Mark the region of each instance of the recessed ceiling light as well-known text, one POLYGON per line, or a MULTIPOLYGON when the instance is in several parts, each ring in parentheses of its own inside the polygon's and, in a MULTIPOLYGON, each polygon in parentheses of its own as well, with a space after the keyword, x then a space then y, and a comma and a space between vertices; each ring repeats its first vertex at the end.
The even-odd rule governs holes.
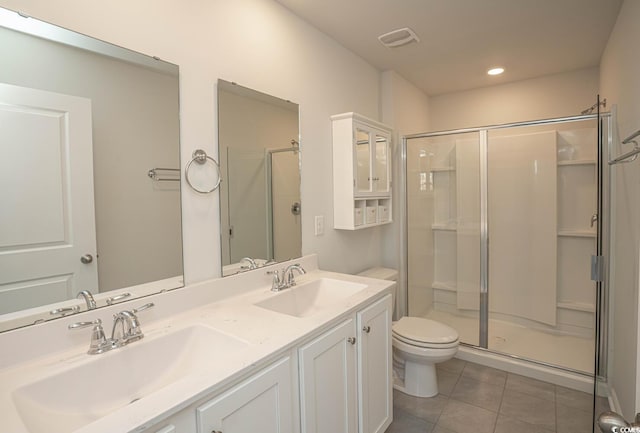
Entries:
POLYGON ((496 67, 488 70, 487 73, 489 75, 499 75, 503 73, 505 71, 504 68, 500 67, 496 67))

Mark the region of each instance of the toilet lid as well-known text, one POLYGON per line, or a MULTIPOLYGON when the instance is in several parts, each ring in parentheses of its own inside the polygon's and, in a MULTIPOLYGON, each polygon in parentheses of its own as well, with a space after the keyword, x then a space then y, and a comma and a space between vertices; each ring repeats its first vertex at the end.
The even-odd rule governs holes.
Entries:
POLYGON ((457 341, 459 337, 456 330, 444 324, 428 319, 416 317, 407 317, 405 316, 393 324, 393 333, 405 340, 413 341, 417 343, 444 344, 449 344, 457 341))

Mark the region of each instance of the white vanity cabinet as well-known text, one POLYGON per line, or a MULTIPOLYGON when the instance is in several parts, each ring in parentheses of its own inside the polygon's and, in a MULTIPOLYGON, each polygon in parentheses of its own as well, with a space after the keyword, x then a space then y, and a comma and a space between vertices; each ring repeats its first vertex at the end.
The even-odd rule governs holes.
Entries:
POLYGON ((332 116, 333 162, 334 228, 352 230, 383 224, 391 222, 391 128, 383 124, 354 113, 345 113, 332 116))
POLYGON ((391 295, 388 295, 313 340, 299 349, 301 423, 302 433, 320 433, 329 431, 333 433, 383 433, 392 420, 391 345, 391 295))
POLYGON ((357 414, 356 391, 357 387, 356 364, 357 354, 355 345, 356 341, 355 320, 351 318, 333 328, 299 349, 300 387, 301 427, 302 433, 320 433, 324 432, 341 433, 356 433, 358 419, 357 414))
POLYGON ((292 370, 290 357, 286 357, 268 367, 236 386, 200 406, 196 409, 197 433, 243 433, 250 432, 273 433, 294 433, 298 430, 294 427, 294 403, 293 399, 296 395, 292 380, 292 370))
POLYGON ((384 433, 392 420, 393 401, 392 396, 392 340, 391 331, 392 309, 392 295, 388 295, 357 314, 358 344, 358 379, 359 433, 384 433))

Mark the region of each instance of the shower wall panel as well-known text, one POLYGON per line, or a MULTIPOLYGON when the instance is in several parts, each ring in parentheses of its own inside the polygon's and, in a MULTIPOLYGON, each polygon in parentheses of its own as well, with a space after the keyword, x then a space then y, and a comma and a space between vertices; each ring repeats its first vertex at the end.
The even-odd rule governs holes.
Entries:
POLYGON ((555 131, 498 137, 490 137, 488 149, 488 206, 490 239, 489 244, 489 285, 490 289, 489 304, 491 312, 526 318, 553 326, 556 326, 557 220, 557 166, 556 135, 555 131))

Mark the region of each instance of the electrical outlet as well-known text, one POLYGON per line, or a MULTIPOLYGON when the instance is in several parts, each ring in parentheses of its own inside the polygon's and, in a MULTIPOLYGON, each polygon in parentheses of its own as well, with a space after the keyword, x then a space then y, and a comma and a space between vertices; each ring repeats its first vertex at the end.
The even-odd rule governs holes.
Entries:
POLYGON ((324 234, 324 216, 315 216, 315 221, 314 228, 315 236, 320 236, 324 234))

